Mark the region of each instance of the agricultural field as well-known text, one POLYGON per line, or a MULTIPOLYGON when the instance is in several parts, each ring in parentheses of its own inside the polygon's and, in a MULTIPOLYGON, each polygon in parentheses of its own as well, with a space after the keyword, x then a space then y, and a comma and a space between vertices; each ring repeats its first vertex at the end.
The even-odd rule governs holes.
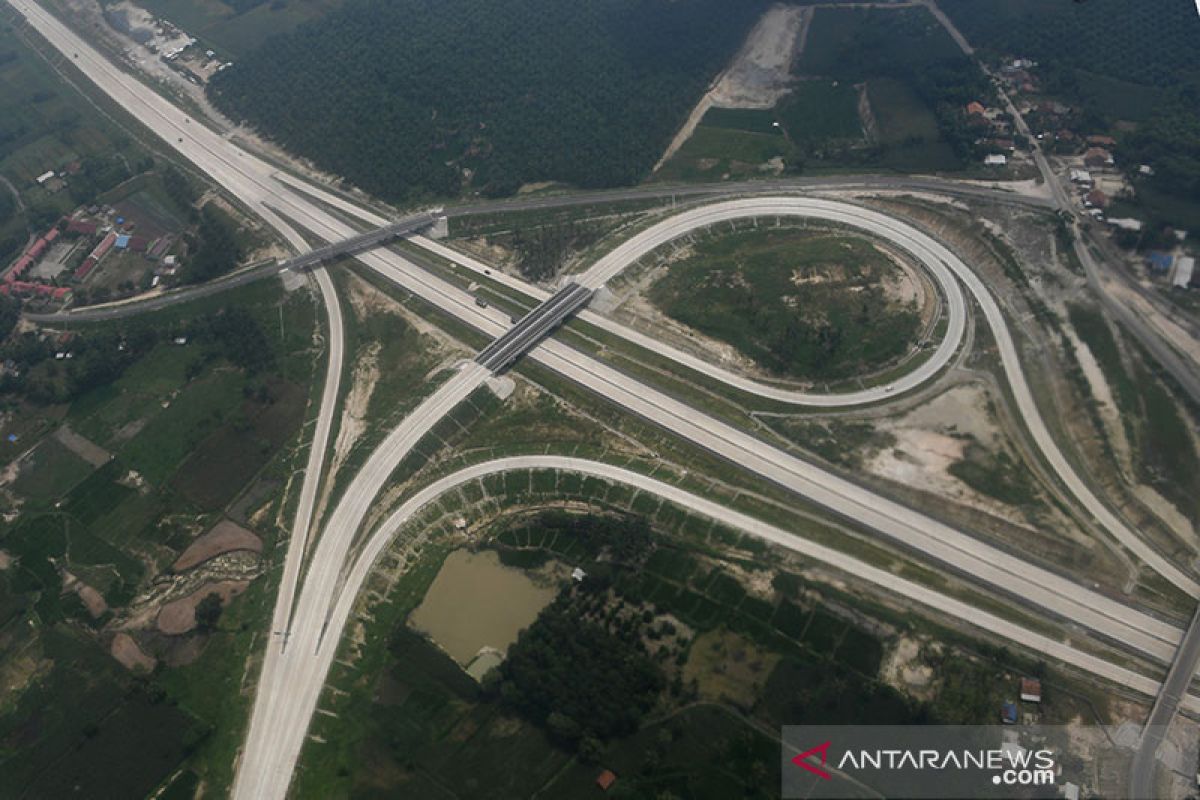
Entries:
POLYGON ((0 396, 0 436, 4 437, 6 462, 17 456, 0 486, 8 517, 0 526, 0 670, 5 691, 0 696, 0 766, 6 773, 0 796, 63 796, 77 790, 92 796, 145 796, 186 760, 192 775, 218 787, 226 782, 246 709, 239 685, 274 588, 262 576, 278 532, 269 515, 251 520, 257 512, 274 507, 290 466, 290 449, 304 417, 313 364, 311 350, 316 311, 311 296, 265 284, 246 288, 236 303, 219 297, 125 322, 78 330, 69 341, 49 344, 69 350, 76 358, 56 360, 39 350, 36 333, 4 343, 7 356, 22 358, 21 381, 6 383, 0 396), (173 564, 202 537, 211 542, 178 569, 173 564), (216 616, 201 616, 202 600, 216 594, 216 616), (242 525, 240 538, 207 533, 242 525))
POLYGON ((990 91, 985 78, 925 8, 816 8, 802 50, 792 66, 792 87, 771 109, 710 107, 691 136, 654 176, 661 180, 721 180, 767 173, 860 170, 891 170, 901 172, 942 172, 963 170, 974 137, 963 129, 960 108, 990 91))
POLYGON ((774 376, 826 382, 860 376, 886 368, 908 353, 919 336, 921 311, 911 279, 888 257, 863 238, 783 229, 743 232, 701 239, 688 254, 674 262, 649 289, 648 297, 666 316, 730 345, 774 376))

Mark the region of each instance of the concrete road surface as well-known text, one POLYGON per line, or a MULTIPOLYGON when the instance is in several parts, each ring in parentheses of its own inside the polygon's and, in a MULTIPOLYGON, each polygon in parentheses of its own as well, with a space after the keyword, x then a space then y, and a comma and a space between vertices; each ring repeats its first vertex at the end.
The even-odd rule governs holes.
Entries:
MULTIPOLYGON (((1028 602, 1153 658, 1168 660, 1181 636, 1177 628, 1075 584, 1064 577, 1032 565, 778 451, 768 445, 705 416, 550 339, 533 351, 533 357, 633 412, 764 477, 814 500, 844 517, 887 536, 973 578, 1028 598, 1028 602)), ((226 188, 273 223, 284 224, 274 209, 328 241, 352 232, 317 205, 273 177, 274 169, 232 146, 111 65, 27 0, 9 0, 11 5, 26 14, 53 43, 80 64, 88 76, 226 188)), ((431 304, 494 336, 508 327, 507 317, 493 310, 478 310, 470 296, 389 253, 368 253, 362 262, 390 277, 431 304)), ((258 721, 247 744, 247 764, 252 744, 291 734, 290 722, 275 722, 271 710, 287 705, 288 688, 265 674, 259 690, 267 711, 254 713, 258 721)), ((313 601, 302 600, 293 623, 293 642, 319 647, 330 611, 314 588, 313 601)), ((330 539, 329 554, 319 544, 308 572, 314 587, 329 584, 344 567, 336 558, 340 538, 355 534, 327 526, 320 542, 330 539)), ((286 790, 287 775, 262 776, 257 767, 246 780, 268 792, 241 796, 279 796, 286 790)), ((364 470, 353 497, 374 497, 369 485, 395 464, 382 457, 374 473, 364 470)), ((278 647, 270 647, 267 660, 282 658, 278 647)), ((409 432, 432 425, 432 414, 409 432)), ((318 687, 324 672, 304 680, 318 687)), ((964 608, 969 619, 979 617, 977 610, 964 608)))

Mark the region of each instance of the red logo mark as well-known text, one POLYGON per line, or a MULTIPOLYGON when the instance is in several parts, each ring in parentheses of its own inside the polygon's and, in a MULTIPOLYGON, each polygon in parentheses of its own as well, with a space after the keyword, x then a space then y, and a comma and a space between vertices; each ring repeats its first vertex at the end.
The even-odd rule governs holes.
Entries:
POLYGON ((820 765, 825 766, 827 759, 827 754, 832 742, 828 741, 797 755, 791 759, 792 763, 801 768, 826 780, 831 780, 831 775, 827 772, 809 763, 808 758, 819 753, 820 757, 820 765))

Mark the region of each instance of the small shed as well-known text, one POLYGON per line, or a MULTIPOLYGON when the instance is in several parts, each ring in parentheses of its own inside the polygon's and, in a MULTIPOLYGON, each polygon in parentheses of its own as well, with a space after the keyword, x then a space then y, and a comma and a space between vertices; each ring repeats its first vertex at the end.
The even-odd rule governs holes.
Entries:
POLYGON ((608 769, 604 769, 597 777, 595 782, 600 789, 604 791, 608 791, 616 781, 617 777, 615 773, 608 769))
POLYGON ((1007 163, 1007 157, 1002 154, 990 154, 985 156, 984 161, 985 166, 1005 166, 1007 163))
POLYGON ((1025 702, 1041 703, 1041 687, 1040 680, 1033 678, 1022 678, 1020 684, 1020 699, 1025 702))
POLYGON ((1179 288, 1189 288, 1193 281, 1195 270, 1195 259, 1190 256, 1182 256, 1176 260, 1175 268, 1172 279, 1172 286, 1179 288))
POLYGON ((1018 719, 1018 710, 1015 703, 1009 701, 1002 704, 1001 709, 1001 719, 1004 724, 1015 724, 1018 719))

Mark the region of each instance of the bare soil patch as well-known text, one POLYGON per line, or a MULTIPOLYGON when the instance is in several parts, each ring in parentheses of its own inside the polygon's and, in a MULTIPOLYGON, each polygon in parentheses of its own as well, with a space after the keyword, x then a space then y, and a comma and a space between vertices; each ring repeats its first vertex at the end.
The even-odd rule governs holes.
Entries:
POLYGON ((189 545, 172 566, 174 571, 179 572, 190 569, 224 553, 241 550, 251 551, 261 553, 263 546, 261 539, 252 532, 229 520, 222 520, 208 532, 200 536, 189 545))
POLYGON ((93 619, 98 619, 108 610, 108 606, 100 592, 93 587, 85 583, 69 572, 63 572, 63 592, 75 592, 93 619))
POLYGON ((214 593, 219 595, 224 607, 233 599, 245 591, 250 582, 242 580, 232 580, 208 583, 188 596, 169 602, 162 606, 157 616, 156 625, 161 632, 170 635, 178 635, 186 633, 194 629, 197 623, 194 610, 207 595, 214 593))
POLYGON ((104 465, 113 457, 111 453, 73 430, 67 425, 63 425, 54 433, 54 437, 63 445, 92 466, 97 468, 104 465))
POLYGON ((120 632, 114 637, 110 651, 112 656, 127 669, 137 672, 151 672, 157 664, 157 660, 146 654, 128 633, 120 632))

